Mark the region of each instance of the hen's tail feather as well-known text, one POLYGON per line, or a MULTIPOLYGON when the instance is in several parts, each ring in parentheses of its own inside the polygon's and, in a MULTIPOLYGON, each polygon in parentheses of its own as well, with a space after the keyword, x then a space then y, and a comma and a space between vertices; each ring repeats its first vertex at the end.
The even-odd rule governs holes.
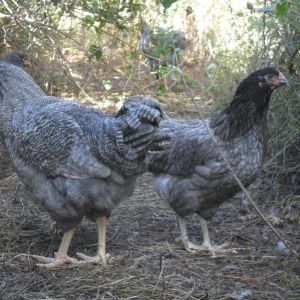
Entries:
POLYGON ((121 173, 127 176, 131 174, 136 174, 146 170, 145 162, 147 151, 151 149, 160 150, 169 138, 166 134, 162 133, 158 127, 160 122, 164 117, 163 113, 163 109, 160 104, 150 98, 142 97, 134 97, 126 101, 120 111, 118 112, 117 117, 114 122, 109 121, 105 126, 104 132, 106 132, 105 139, 103 136, 101 150, 102 148, 106 154, 101 156, 108 158, 107 164, 118 165, 118 168, 124 170, 121 173))
POLYGON ((141 104, 149 108, 155 109, 156 110, 160 112, 161 118, 162 119, 166 119, 168 118, 164 109, 159 102, 153 99, 152 97, 148 96, 132 96, 128 98, 127 98, 126 102, 129 103, 139 103, 141 106, 141 104))
POLYGON ((166 117, 165 111, 159 103, 150 97, 134 96, 127 99, 122 108, 117 115, 126 114, 127 112, 127 117, 125 120, 130 129, 136 130, 142 123, 150 123, 157 126, 160 123, 161 119, 165 119, 166 117))
POLYGON ((114 135, 117 148, 119 153, 124 154, 125 152, 125 147, 124 143, 123 134, 122 132, 116 124, 112 124, 110 129, 112 130, 112 134, 114 135))
POLYGON ((128 134, 124 136, 124 143, 133 147, 134 147, 137 142, 138 142, 140 138, 143 138, 147 136, 152 133, 153 133, 154 129, 154 128, 152 125, 148 124, 142 124, 138 130, 128 134))
MULTIPOLYGON (((127 99, 118 115, 123 114, 125 121, 129 127, 129 128, 123 130, 124 134, 123 142, 128 146, 133 149, 137 152, 146 151, 149 146, 154 143, 165 142, 169 141, 169 137, 158 129, 159 124, 162 119, 166 118, 163 107, 159 103, 150 97, 134 96, 127 99)), ((132 157, 132 153, 128 156, 132 157)))
POLYGON ((126 119, 126 121, 129 127, 134 130, 138 129, 138 127, 142 124, 140 123, 148 122, 152 123, 155 125, 159 124, 161 117, 161 116, 160 112, 155 109, 149 107, 144 105, 140 105, 140 106, 130 110, 130 113, 126 119))
POLYGON ((148 146, 152 143, 158 143, 162 145, 167 145, 169 140, 169 136, 167 134, 148 124, 142 124, 139 129, 143 128, 143 129, 128 135, 124 137, 124 142, 129 146, 133 148, 137 151, 139 150, 137 149, 146 150, 147 145, 148 146), (140 147, 144 147, 145 149, 141 149, 140 147))
MULTIPOLYGON (((135 150, 129 153, 125 156, 129 159, 134 159, 138 156, 139 157, 146 154, 147 150, 162 150, 169 141, 169 136, 158 129, 158 125, 163 117, 164 119, 164 111, 160 104, 154 100, 150 98, 144 97, 131 97, 127 103, 130 103, 135 106, 134 112, 136 119, 134 124, 143 123, 138 126, 136 130, 132 131, 124 136, 124 143, 135 150), (136 121, 138 119, 137 123, 136 121)), ((132 118, 129 120, 133 121, 135 119, 132 118)))

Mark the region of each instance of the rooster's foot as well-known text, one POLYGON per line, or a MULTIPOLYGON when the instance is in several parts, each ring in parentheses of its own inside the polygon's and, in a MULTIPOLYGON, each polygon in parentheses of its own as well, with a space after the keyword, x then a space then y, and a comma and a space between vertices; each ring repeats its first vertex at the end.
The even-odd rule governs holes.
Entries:
POLYGON ((49 269, 51 269, 65 265, 70 264, 78 264, 80 263, 77 259, 69 257, 70 256, 62 256, 58 257, 55 253, 55 258, 45 257, 44 256, 32 255, 32 258, 39 262, 41 262, 37 264, 37 266, 49 269))

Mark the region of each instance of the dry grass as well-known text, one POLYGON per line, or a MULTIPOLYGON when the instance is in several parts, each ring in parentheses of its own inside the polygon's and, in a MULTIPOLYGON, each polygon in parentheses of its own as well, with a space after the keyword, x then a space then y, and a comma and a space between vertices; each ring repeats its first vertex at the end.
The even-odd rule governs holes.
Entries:
MULTIPOLYGON (((299 299, 300 286, 299 267, 293 256, 280 254, 275 250, 276 239, 265 224, 254 213, 240 214, 237 200, 227 203, 209 223, 213 240, 217 243, 230 242, 230 247, 240 248, 237 253, 215 258, 202 254, 192 255, 183 250, 181 244, 176 243, 175 239, 179 233, 175 216, 165 204, 159 200, 151 185, 150 175, 146 174, 140 180, 134 195, 116 209, 109 221, 107 247, 111 257, 107 268, 91 265, 83 265, 75 267, 66 266, 58 270, 49 271, 38 268, 28 254, 34 254, 52 256, 60 243, 61 233, 56 230, 48 216, 34 205, 15 175, 1 181, 0 216, 0 293, 3 299, 160 299, 295 299, 299 299)), ((93 254, 96 250, 96 230, 93 223, 84 222, 73 240, 70 251, 71 256, 78 251, 93 254)), ((289 240, 299 245, 299 225, 288 224, 283 218, 280 229, 289 240)), ((201 239, 201 230, 196 218, 191 218, 189 224, 191 237, 197 240, 201 239)), ((261 202, 264 211, 268 216, 275 206, 261 202)))

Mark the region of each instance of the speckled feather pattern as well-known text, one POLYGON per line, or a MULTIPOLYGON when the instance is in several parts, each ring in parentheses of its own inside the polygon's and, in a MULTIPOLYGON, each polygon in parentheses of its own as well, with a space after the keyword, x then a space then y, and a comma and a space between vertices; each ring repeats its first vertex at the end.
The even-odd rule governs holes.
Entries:
POLYGON ((15 66, 1 62, 0 67, 0 97, 1 107, 0 116, 1 122, 0 131, 14 167, 23 182, 33 194, 35 199, 44 206, 55 221, 65 230, 73 227, 80 222, 84 215, 94 220, 101 215, 109 216, 112 210, 119 202, 132 194, 137 176, 147 170, 145 155, 149 146, 164 139, 158 127, 162 114, 160 110, 147 104, 154 101, 141 98, 126 102, 120 112, 115 116, 111 116, 90 108, 59 98, 46 96, 27 73, 15 66))
POLYGON ((154 181, 156 189, 163 200, 167 201, 176 213, 183 217, 195 213, 207 219, 212 216, 218 206, 235 195, 240 189, 232 174, 226 166, 204 123, 205 121, 215 136, 221 149, 238 177, 246 187, 256 179, 261 169, 267 142, 267 112, 272 91, 259 89, 258 83, 247 86, 246 82, 242 82, 243 91, 235 94, 234 100, 228 109, 213 117, 204 121, 200 120, 179 120, 171 119, 161 121, 160 128, 171 136, 170 148, 158 153, 151 153, 149 157, 149 170, 154 173, 154 181))
MULTIPOLYGON (((203 122, 186 120, 186 123, 182 127, 183 121, 169 120, 161 121, 161 128, 171 135, 171 149, 156 155, 150 159, 150 171, 154 172, 158 175, 155 178, 155 186, 162 199, 166 200, 178 215, 185 216, 195 212, 203 217, 208 218, 211 214, 210 209, 218 207, 222 203, 235 195, 239 190, 238 185, 222 159, 203 122)), ((253 181, 258 174, 262 164, 263 150, 263 144, 258 141, 257 134, 254 129, 246 135, 231 141, 225 141, 219 140, 220 147, 238 176, 247 187, 253 181)))

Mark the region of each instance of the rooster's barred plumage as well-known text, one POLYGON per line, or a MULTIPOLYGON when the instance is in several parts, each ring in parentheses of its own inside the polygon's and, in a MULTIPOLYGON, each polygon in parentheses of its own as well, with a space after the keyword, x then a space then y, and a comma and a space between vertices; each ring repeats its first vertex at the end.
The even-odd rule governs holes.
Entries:
MULTIPOLYGON (((9 154, 3 144, 3 139, 0 135, 0 179, 3 179, 13 174, 14 170, 12 166, 9 158, 9 154)), ((4 57, 0 58, 0 61, 4 61, 12 64, 19 67, 24 68, 28 65, 29 65, 29 61, 26 55, 22 53, 15 52, 11 52, 4 56, 4 57)))
MULTIPOLYGON (((117 115, 108 115, 96 110, 61 98, 46 96, 29 75, 20 68, 6 62, 0 62, 0 93, 1 109, 0 116, 1 122, 0 131, 14 167, 22 181, 63 230, 65 234, 56 259, 45 259, 51 263, 45 265, 50 267, 67 262, 75 262, 66 254, 76 227, 85 215, 98 224, 99 236, 99 249, 95 260, 105 262, 105 221, 119 201, 131 195, 134 188, 137 176, 147 170, 146 155, 148 149, 161 150, 168 137, 157 128, 164 113, 158 104, 157 107, 154 100, 143 97, 136 97, 126 102, 117 115)), ((84 255, 80 256, 87 259, 84 255)))

